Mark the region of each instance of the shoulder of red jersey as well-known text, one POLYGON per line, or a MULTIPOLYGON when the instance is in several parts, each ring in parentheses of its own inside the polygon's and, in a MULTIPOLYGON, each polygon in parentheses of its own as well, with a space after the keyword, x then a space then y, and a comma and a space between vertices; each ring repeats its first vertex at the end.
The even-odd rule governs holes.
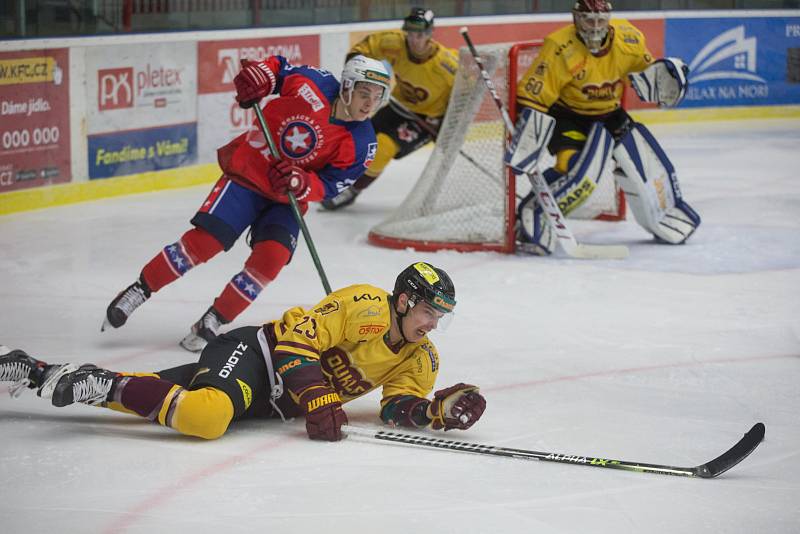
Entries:
POLYGON ((313 98, 303 86, 311 82, 317 89, 316 93, 324 97, 329 105, 335 100, 339 92, 340 84, 334 74, 324 69, 307 65, 293 65, 281 56, 272 56, 279 60, 280 70, 276 73, 278 80, 275 92, 283 95, 290 94, 298 94, 307 100, 313 98))

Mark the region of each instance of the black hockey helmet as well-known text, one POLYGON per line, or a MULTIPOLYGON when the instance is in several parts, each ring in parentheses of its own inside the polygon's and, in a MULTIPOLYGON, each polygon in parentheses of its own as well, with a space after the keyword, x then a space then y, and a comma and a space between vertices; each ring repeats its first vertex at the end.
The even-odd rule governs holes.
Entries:
POLYGON ((431 33, 434 23, 434 14, 432 10, 419 7, 413 7, 408 15, 404 20, 402 29, 407 32, 422 32, 431 33))
POLYGON ((393 295, 394 300, 402 293, 406 293, 412 306, 420 301, 426 302, 436 310, 445 313, 453 312, 456 303, 454 283, 445 271, 425 262, 417 262, 404 269, 396 279, 393 295))

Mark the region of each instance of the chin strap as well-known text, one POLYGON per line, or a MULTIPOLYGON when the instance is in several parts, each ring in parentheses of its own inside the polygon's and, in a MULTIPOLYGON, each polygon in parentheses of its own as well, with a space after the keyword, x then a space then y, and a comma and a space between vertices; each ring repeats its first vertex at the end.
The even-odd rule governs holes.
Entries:
MULTIPOLYGON (((410 308, 413 307, 411 300, 408 301, 407 308, 406 312, 401 313, 396 307, 396 302, 394 296, 390 296, 390 302, 393 310, 397 318, 398 329, 399 329, 403 343, 408 344, 409 342, 407 338, 405 337, 402 323, 404 318, 407 314, 410 308)), ((387 332, 386 336, 390 336, 390 332, 387 332)), ((388 338, 387 340, 391 346, 391 342, 388 338)))

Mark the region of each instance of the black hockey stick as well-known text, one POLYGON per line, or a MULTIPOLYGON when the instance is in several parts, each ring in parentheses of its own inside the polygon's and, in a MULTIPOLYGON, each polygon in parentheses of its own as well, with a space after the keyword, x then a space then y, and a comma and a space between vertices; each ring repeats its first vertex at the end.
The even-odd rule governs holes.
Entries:
POLYGON ((345 425, 341 428, 348 434, 357 435, 379 440, 413 446, 423 447, 494 456, 507 457, 528 460, 536 460, 614 469, 636 472, 700 478, 715 478, 739 463, 755 450, 765 436, 765 427, 763 423, 756 423, 739 441, 728 450, 713 460, 694 467, 682 467, 618 460, 587 456, 509 448, 399 433, 367 429, 345 425))
MULTIPOLYGON (((299 207, 298 201, 295 196, 291 191, 287 191, 287 196, 289 199, 293 214, 300 227, 319 275, 326 294, 330 294, 332 290, 325 273, 308 229, 299 207)), ((258 101, 252 107, 255 113, 262 132, 268 145, 272 156, 277 160, 282 159, 268 128, 258 101)))
MULTIPOLYGON (((572 232, 566 224, 566 219, 551 192, 544 178, 537 170, 527 174, 543 212, 550 223, 563 249, 568 256, 584 259, 622 259, 627 257, 629 252, 627 247, 623 245, 595 245, 578 243, 572 232)), ((482 60, 470 38, 467 27, 462 27, 460 31, 474 59, 486 86, 500 112, 507 130, 513 135, 515 128, 505 105, 499 96, 482 60)))
MULTIPOLYGON (((438 137, 438 132, 433 126, 426 122, 424 118, 409 109, 392 96, 390 99, 391 104, 399 110, 401 115, 414 121, 417 125, 428 133, 435 142, 438 137)), ((462 149, 459 149, 458 154, 460 155, 488 177, 494 180, 503 179, 494 174, 462 149)), ((517 199, 523 199, 521 195, 517 194, 517 199)))

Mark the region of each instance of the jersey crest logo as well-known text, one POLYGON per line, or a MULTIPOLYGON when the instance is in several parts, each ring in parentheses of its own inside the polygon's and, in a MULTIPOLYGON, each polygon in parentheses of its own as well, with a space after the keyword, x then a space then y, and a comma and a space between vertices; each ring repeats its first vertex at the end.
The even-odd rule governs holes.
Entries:
POLYGON ((396 83, 401 95, 400 100, 413 104, 421 103, 426 101, 430 95, 428 91, 421 87, 417 87, 406 81, 401 79, 395 74, 396 83))
POLYGON ((319 139, 315 128, 304 121, 296 120, 289 123, 282 131, 280 138, 281 149, 287 156, 293 159, 300 159, 309 155, 316 147, 319 139))
POLYGON ((373 389, 374 385, 364 377, 363 373, 353 361, 352 356, 346 351, 338 347, 333 347, 322 353, 320 360, 320 366, 329 384, 345 398, 354 398, 362 395, 373 389))

